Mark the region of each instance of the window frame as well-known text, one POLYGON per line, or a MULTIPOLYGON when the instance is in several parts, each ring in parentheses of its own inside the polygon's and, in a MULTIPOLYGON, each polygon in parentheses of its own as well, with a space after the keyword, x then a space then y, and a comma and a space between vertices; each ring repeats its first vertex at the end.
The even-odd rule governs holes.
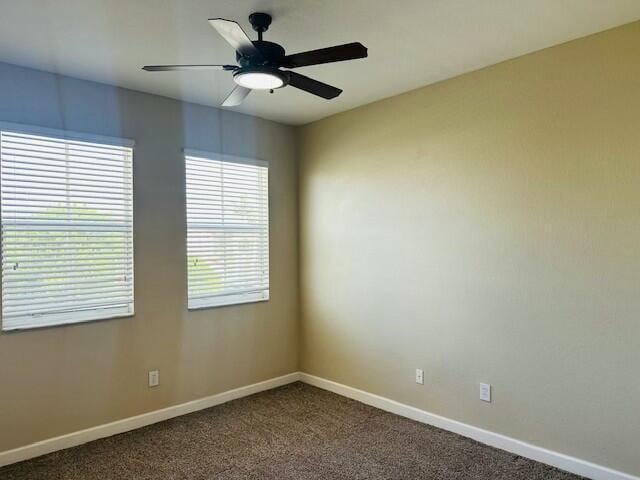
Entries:
MULTIPOLYGON (((131 239, 131 312, 111 313, 104 315, 90 315, 97 311, 86 310, 52 313, 46 316, 52 318, 56 321, 39 324, 35 323, 28 325, 7 326, 4 319, 2 298, 0 296, 0 333, 8 333, 60 327, 121 318, 131 318, 135 316, 135 235, 134 180, 135 141, 127 138, 109 136, 31 125, 0 121, 0 132, 4 132, 48 137, 57 140, 62 140, 86 142, 107 146, 125 147, 131 149, 131 219, 130 223, 131 239)), ((0 289, 3 282, 0 280, 0 289)))
POLYGON ((270 168, 269 162, 265 160, 189 148, 183 148, 184 179, 185 235, 185 287, 185 292, 187 311, 195 311, 236 306, 259 303, 269 302, 271 298, 271 234, 270 225, 271 221, 270 168), (187 215, 187 186, 186 161, 188 156, 207 159, 214 161, 225 162, 256 166, 266 168, 268 177, 266 197, 267 211, 267 226, 268 286, 266 296, 261 292, 256 293, 252 296, 245 294, 232 294, 221 296, 225 301, 211 303, 210 298, 205 301, 189 300, 188 239, 189 225, 187 215))

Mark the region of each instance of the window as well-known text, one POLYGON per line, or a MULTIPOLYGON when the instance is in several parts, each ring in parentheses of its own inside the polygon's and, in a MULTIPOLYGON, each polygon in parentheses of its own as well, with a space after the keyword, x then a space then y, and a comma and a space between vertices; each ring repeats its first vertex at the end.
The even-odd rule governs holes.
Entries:
POLYGON ((52 134, 31 133, 27 130, 0 130, 0 172, 2 239, 2 330, 11 330, 71 323, 130 315, 134 313, 133 288, 132 189, 132 147, 128 146, 75 139, 64 133, 52 134))
POLYGON ((185 157, 186 173, 187 248, 188 278, 188 308, 192 309, 268 300, 269 296, 269 228, 268 205, 268 169, 266 163, 253 160, 225 157, 187 150, 185 157))

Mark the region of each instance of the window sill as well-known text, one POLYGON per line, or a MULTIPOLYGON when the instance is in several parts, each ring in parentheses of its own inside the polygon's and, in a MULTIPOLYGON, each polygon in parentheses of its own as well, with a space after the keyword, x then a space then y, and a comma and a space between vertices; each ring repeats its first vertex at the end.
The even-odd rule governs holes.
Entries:
POLYGON ((192 311, 230 307, 255 303, 262 303, 270 301, 270 297, 265 298, 254 298, 250 299, 240 300, 231 301, 227 303, 211 304, 207 305, 207 304, 195 306, 190 306, 187 310, 191 312, 192 311))
POLYGON ((7 326, 2 325, 1 333, 13 333, 37 330, 41 330, 51 328, 57 328, 69 326, 86 324, 90 323, 106 321, 118 319, 132 318, 135 316, 135 312, 127 313, 115 314, 108 316, 96 318, 92 318, 77 320, 73 320, 59 321, 40 324, 26 325, 7 326))

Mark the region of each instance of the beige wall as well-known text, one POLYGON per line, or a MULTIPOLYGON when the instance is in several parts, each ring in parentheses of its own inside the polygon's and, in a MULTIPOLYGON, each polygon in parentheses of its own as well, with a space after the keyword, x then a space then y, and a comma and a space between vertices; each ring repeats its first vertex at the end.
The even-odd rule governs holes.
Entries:
POLYGON ((640 22, 624 27, 527 56, 332 117, 302 128, 300 173, 302 370, 541 446, 640 475, 640 75, 640 22), (488 405, 478 400, 478 382, 493 383, 494 402, 488 405), (414 368, 425 369, 425 386, 414 384, 414 368))
POLYGON ((0 64, 0 120, 134 139, 135 308, 136 317, 38 330, 0 334, 0 451, 96 425, 220 392, 298 370, 297 222, 295 136, 293 128, 234 113, 186 104, 160 97, 0 64), (184 170, 181 150, 186 147, 270 160, 271 256, 271 301, 263 303, 186 312, 184 170), (154 389, 147 388, 147 370, 159 368, 162 385, 154 389))

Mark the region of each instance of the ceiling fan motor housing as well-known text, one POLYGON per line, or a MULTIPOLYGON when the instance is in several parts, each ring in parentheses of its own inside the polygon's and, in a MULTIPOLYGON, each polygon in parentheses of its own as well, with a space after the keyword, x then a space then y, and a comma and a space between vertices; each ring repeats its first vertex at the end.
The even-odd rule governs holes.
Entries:
POLYGON ((267 65, 278 66, 285 55, 285 49, 280 45, 272 42, 261 40, 252 41, 252 43, 260 53, 260 56, 245 56, 236 51, 236 58, 238 63, 241 67, 245 67, 253 65, 267 65))

